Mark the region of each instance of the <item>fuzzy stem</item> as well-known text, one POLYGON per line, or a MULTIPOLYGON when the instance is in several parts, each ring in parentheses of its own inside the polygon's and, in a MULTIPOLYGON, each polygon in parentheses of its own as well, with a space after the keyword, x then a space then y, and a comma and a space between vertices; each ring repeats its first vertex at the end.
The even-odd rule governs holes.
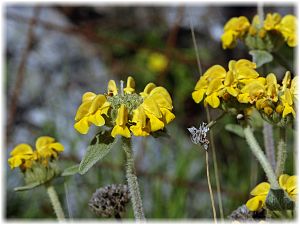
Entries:
POLYGON ((276 176, 278 177, 284 172, 285 162, 287 157, 286 140, 286 132, 284 128, 280 128, 280 139, 278 143, 277 159, 276 170, 276 176))
POLYGON ((244 128, 244 132, 246 140, 252 152, 255 156, 261 165, 270 183, 272 189, 279 189, 279 186, 275 175, 270 164, 260 147, 256 140, 250 127, 251 126, 246 126, 248 127, 244 128))
POLYGON ((266 155, 268 159, 271 164, 273 170, 275 170, 276 167, 275 154, 274 140, 273 133, 273 126, 268 123, 264 121, 263 124, 263 129, 264 143, 266 154, 266 155))
POLYGON ((217 223, 216 212, 214 202, 213 192, 212 191, 210 179, 209 168, 208 152, 209 151, 205 151, 206 155, 206 165, 207 179, 208 185, 210 196, 212 208, 213 212, 214 222, 217 223))
POLYGON ((127 161, 126 166, 126 176, 130 193, 135 219, 138 221, 145 221, 145 218, 143 210, 142 202, 140 194, 138 182, 137 178, 135 174, 134 161, 133 156, 130 139, 124 138, 122 138, 122 146, 126 154, 127 161))
POLYGON ((63 222, 61 221, 65 221, 65 216, 63 211, 58 197, 56 192, 54 188, 51 184, 49 184, 46 186, 47 192, 49 197, 54 210, 57 217, 58 221, 63 222))
MULTIPOLYGON (((216 181, 217 190, 218 202, 219 210, 222 221, 224 220, 224 214, 223 210, 222 197, 221 192, 219 175, 218 171, 218 166, 216 154, 216 150, 214 141, 214 137, 213 130, 210 130, 209 135, 210 133, 210 138, 212 153, 213 157, 214 173, 216 181)), ((207 119, 209 123, 208 126, 210 125, 210 127, 214 125, 214 122, 211 126, 210 124, 214 121, 211 121, 210 115, 208 107, 206 107, 206 113, 207 119)), ((226 113, 222 113, 216 120, 214 120, 215 122, 222 118, 225 114, 226 113)))
POLYGON ((257 9, 257 11, 259 19, 259 26, 260 28, 263 27, 264 19, 264 13, 263 4, 262 2, 258 2, 257 9))

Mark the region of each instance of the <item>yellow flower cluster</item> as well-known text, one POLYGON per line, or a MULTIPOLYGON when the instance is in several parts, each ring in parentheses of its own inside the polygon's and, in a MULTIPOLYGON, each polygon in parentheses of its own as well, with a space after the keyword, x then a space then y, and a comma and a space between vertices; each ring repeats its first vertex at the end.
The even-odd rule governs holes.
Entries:
POLYGON ((148 65, 147 65, 149 69, 150 70, 154 72, 161 72, 165 70, 167 68, 168 64, 168 58, 164 55, 160 53, 151 53, 149 56, 148 61, 148 65))
MULTIPOLYGON (((250 193, 253 197, 247 201, 246 205, 249 210, 252 211, 257 211, 264 207, 265 206, 265 202, 270 189, 270 184, 266 182, 261 182, 263 183, 258 184, 250 193)), ((286 174, 282 174, 279 178, 279 184, 282 189, 287 193, 291 200, 295 201, 297 198, 298 191, 297 186, 297 176, 293 175, 294 176, 290 176, 286 174)))
POLYGON ((26 144, 20 144, 15 147, 10 154, 11 157, 8 160, 11 169, 13 169, 17 167, 19 167, 23 170, 25 170, 32 167, 33 162, 40 162, 42 165, 47 166, 49 161, 53 159, 58 157, 58 153, 62 152, 64 150, 64 146, 60 143, 55 141, 55 139, 51 137, 47 136, 42 136, 37 139, 35 144, 36 150, 34 151, 30 145, 26 144))
MULTIPOLYGON (((249 107, 254 106, 261 112, 269 115, 275 111, 283 117, 285 117, 289 114, 292 114, 295 118, 294 100, 297 96, 296 84, 297 82, 297 76, 292 80, 289 72, 287 72, 281 86, 277 82, 276 76, 272 73, 269 74, 265 77, 260 76, 256 70, 256 64, 245 59, 241 59, 237 61, 231 60, 228 65, 229 70, 227 72, 221 65, 215 65, 209 68, 200 78, 196 85, 192 96, 195 102, 198 103, 204 99, 204 106, 208 104, 214 108, 218 108, 221 104, 221 100, 224 104, 231 102, 236 102, 240 104, 248 104, 249 107)), ((237 105, 238 108, 241 105, 237 105)))
POLYGON ((91 92, 85 93, 82 98, 82 103, 78 109, 75 119, 75 124, 74 126, 77 131, 83 134, 87 133, 91 124, 98 126, 104 126, 102 125, 112 126, 111 136, 115 137, 120 135, 130 139, 131 133, 136 136, 146 136, 153 132, 163 129, 165 125, 171 122, 176 116, 171 112, 173 108, 172 104, 172 100, 167 90, 161 86, 157 87, 154 83, 149 83, 139 95, 135 93, 135 81, 130 75, 127 80, 127 84, 125 88, 119 92, 114 80, 110 80, 108 84, 108 91, 107 95, 97 95, 91 92))
POLYGON ((238 38, 239 39, 243 39, 250 26, 250 23, 246 17, 242 16, 238 17, 234 17, 229 20, 225 25, 224 28, 224 32, 222 36, 221 35, 222 45, 223 49, 232 48, 233 48, 236 46, 238 38))
POLYGON ((259 19, 257 15, 253 17, 252 23, 251 25, 249 21, 245 16, 235 17, 231 18, 224 26, 224 32, 221 38, 222 44, 223 49, 234 48, 237 43, 238 38, 242 40, 249 35, 254 36, 258 35, 260 38, 264 39, 267 33, 274 35, 277 33, 283 36, 285 42, 291 47, 295 47, 297 44, 296 30, 297 24, 297 18, 292 15, 287 15, 282 18, 280 14, 276 13, 268 13, 265 19, 261 25, 259 19))

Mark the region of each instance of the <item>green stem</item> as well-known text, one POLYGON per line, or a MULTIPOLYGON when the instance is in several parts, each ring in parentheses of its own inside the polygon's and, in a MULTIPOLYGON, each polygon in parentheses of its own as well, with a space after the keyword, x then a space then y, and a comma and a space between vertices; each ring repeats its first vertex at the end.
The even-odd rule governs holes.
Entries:
POLYGON ((277 181, 276 177, 272 168, 270 164, 259 145, 256 140, 250 127, 251 126, 246 126, 248 127, 244 128, 244 132, 246 140, 252 152, 255 156, 261 165, 270 183, 272 189, 279 189, 279 185, 277 181))
POLYGON ((265 121, 263 123, 263 128, 264 144, 267 158, 271 164, 273 170, 275 170, 276 167, 275 154, 274 140, 273 133, 273 129, 272 125, 271 125, 265 121))
POLYGON ((46 185, 47 192, 49 197, 54 210, 57 217, 58 221, 65 221, 65 216, 63 211, 58 197, 56 192, 54 188, 51 184, 47 184, 49 185, 46 185))
POLYGON ((126 166, 126 176, 129 188, 131 199, 132 204, 135 218, 138 221, 145 221, 145 218, 143 210, 142 202, 139 189, 138 181, 136 176, 135 173, 134 161, 133 156, 130 139, 126 138, 122 138, 122 146, 126 154, 127 161, 126 166))
POLYGON ((278 177, 284 172, 285 162, 287 157, 286 140, 286 132, 284 128, 280 128, 280 139, 278 143, 277 157, 276 172, 276 176, 278 177))

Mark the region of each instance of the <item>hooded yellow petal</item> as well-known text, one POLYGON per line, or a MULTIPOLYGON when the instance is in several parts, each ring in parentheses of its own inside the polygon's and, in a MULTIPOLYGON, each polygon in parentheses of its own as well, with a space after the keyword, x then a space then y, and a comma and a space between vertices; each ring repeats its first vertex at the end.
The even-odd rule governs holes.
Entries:
POLYGON ((82 98, 82 102, 88 101, 92 101, 96 96, 96 94, 92 92, 87 92, 83 94, 82 98))
POLYGON ((116 124, 120 126, 125 126, 128 120, 128 113, 127 109, 123 103, 118 110, 118 114, 116 120, 116 124))
POLYGON ((263 182, 259 184, 250 192, 251 195, 256 196, 263 195, 267 195, 270 189, 270 184, 266 182, 263 182))
POLYGON ((60 152, 64 151, 64 147, 61 143, 57 142, 55 143, 53 143, 49 145, 49 149, 50 148, 56 151, 56 152, 60 152))
POLYGON ((157 86, 153 83, 149 83, 149 85, 148 83, 144 89, 144 91, 139 94, 144 98, 150 94, 150 92, 157 86))
POLYGON ((142 106, 145 110, 146 111, 149 113, 154 115, 155 117, 160 118, 162 117, 161 112, 157 104, 153 99, 148 97, 149 98, 146 98, 142 104, 142 106))
POLYGON ((222 66, 218 65, 213 65, 215 66, 210 67, 203 75, 204 78, 208 80, 208 82, 209 82, 216 79, 224 79, 226 75, 226 71, 222 66))
POLYGON ((297 176, 293 175, 294 176, 290 176, 287 181, 286 184, 286 189, 288 194, 291 194, 297 187, 297 176))
POLYGON ((92 103, 92 101, 86 101, 82 103, 79 107, 75 116, 75 121, 77 121, 81 120, 81 119, 89 114, 89 110, 92 103))
POLYGON ((170 95, 168 91, 163 87, 159 86, 160 87, 155 87, 152 91, 151 89, 150 95, 154 95, 158 93, 158 94, 162 95, 169 104, 172 105, 172 100, 170 95))
POLYGON ((290 176, 286 174, 282 174, 281 176, 280 174, 279 180, 279 184, 282 189, 286 190, 287 186, 286 188, 286 183, 288 179, 290 176))
POLYGON ((118 94, 118 90, 116 84, 114 80, 110 80, 108 83, 108 95, 112 95, 114 96, 118 94))
POLYGON ((22 155, 29 155, 33 154, 33 151, 31 146, 27 144, 22 143, 22 144, 17 145, 11 152, 10 154, 11 156, 22 155))
POLYGON ((106 97, 105 96, 100 94, 101 95, 97 95, 93 100, 89 108, 88 112, 91 114, 92 114, 102 107, 106 101, 106 97))
POLYGON ((267 196, 256 196, 248 200, 246 204, 247 208, 251 211, 257 211, 261 209, 261 207, 262 209, 265 203, 266 197, 267 196))
POLYGON ((125 89, 124 87, 124 92, 128 94, 132 94, 135 90, 135 82, 134 80, 130 75, 127 79, 127 84, 125 89))
POLYGON ((39 137, 36 141, 36 148, 37 150, 43 148, 48 145, 55 142, 55 139, 51 137, 47 136, 43 136, 39 137))
POLYGON ((214 79, 213 82, 212 80, 208 86, 206 93, 206 95, 211 95, 211 94, 216 92, 220 90, 220 89, 224 87, 224 86, 221 79, 214 79))

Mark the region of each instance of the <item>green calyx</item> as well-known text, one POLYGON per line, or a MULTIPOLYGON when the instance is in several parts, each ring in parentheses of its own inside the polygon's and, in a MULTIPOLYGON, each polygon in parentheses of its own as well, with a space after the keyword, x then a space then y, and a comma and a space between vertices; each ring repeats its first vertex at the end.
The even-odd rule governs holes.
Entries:
POLYGON ((134 110, 143 103, 143 98, 139 95, 135 93, 130 94, 118 95, 112 96, 108 96, 107 99, 111 104, 110 116, 112 119, 112 121, 115 121, 117 117, 118 113, 118 110, 122 104, 124 104, 127 110, 129 115, 132 114, 133 110, 134 110))
POLYGON ((33 163, 32 167, 28 169, 24 172, 24 176, 25 184, 27 185, 31 183, 35 183, 37 182, 40 184, 46 183, 56 176, 57 176, 60 174, 60 170, 58 166, 55 162, 49 162, 47 166, 45 166, 39 163, 33 163))

